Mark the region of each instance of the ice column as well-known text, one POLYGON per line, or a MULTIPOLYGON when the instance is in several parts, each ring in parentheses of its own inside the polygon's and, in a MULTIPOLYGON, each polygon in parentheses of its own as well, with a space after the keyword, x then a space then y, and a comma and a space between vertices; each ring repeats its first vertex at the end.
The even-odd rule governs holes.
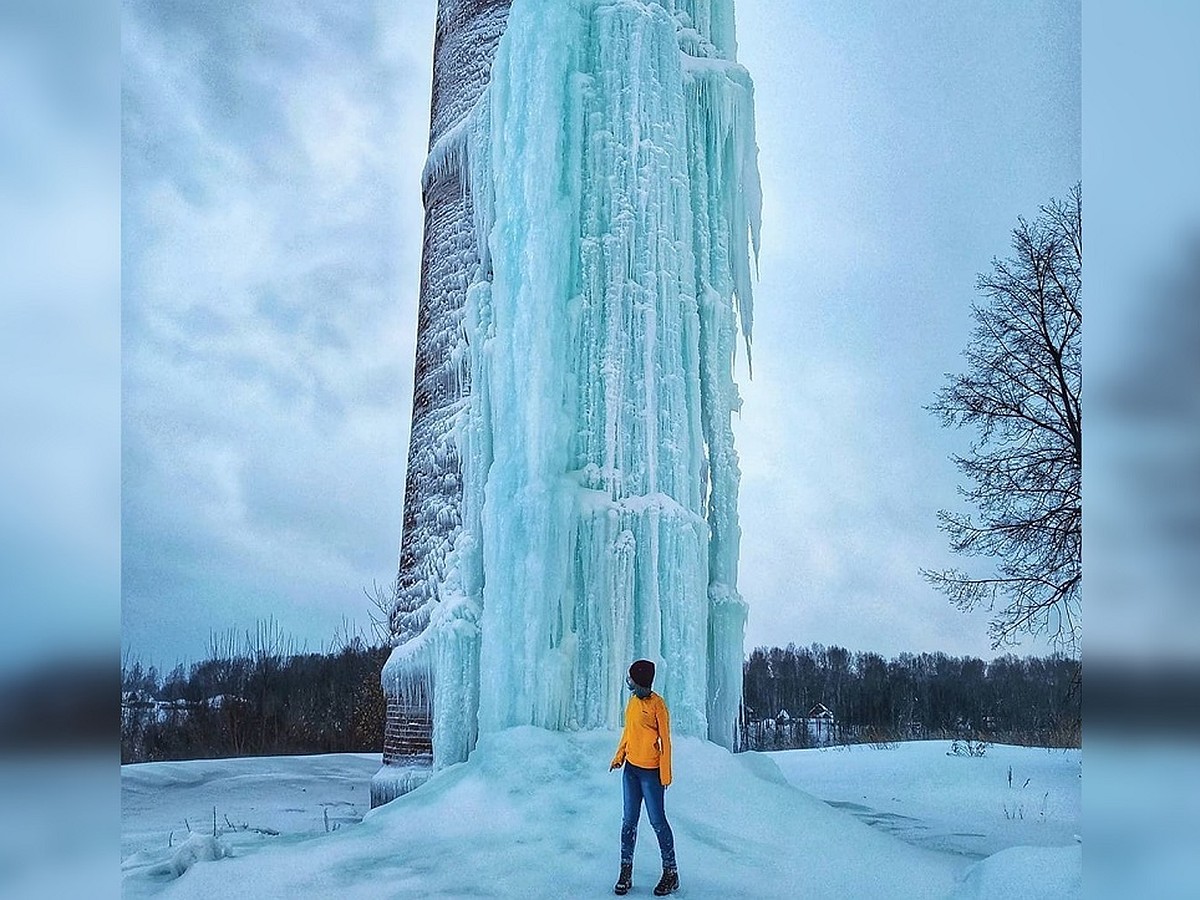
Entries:
POLYGON ((748 354, 752 310, 750 256, 757 247, 759 195, 751 80, 735 59, 732 0, 514 0, 494 57, 489 85, 435 157, 457 166, 477 242, 454 354, 470 387, 452 418, 462 475, 459 519, 423 632, 398 648, 392 660, 411 659, 419 646, 433 673, 433 750, 438 766, 466 758, 478 732, 527 723, 555 729, 616 726, 624 704, 624 670, 634 656, 655 658, 676 729, 732 747, 740 697, 745 606, 737 591, 737 462, 730 421, 740 402, 732 374, 739 319, 748 354))

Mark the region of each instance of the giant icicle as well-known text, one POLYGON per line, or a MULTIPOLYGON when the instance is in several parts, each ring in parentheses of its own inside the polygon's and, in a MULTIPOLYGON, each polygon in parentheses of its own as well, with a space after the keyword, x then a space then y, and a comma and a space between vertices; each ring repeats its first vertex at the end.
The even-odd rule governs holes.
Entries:
MULTIPOLYGON (((476 243, 458 258, 469 271, 454 313, 460 336, 443 361, 461 387, 445 417, 462 481, 453 483, 438 572, 425 576, 421 629, 402 633, 383 676, 388 696, 420 700, 431 686, 433 758, 438 767, 466 759, 479 732, 527 724, 559 729, 617 726, 622 706, 624 673, 630 660, 643 655, 661 663, 656 687, 668 700, 676 729, 732 747, 740 695, 745 605, 737 591, 737 463, 730 418, 740 403, 732 372, 739 317, 748 354, 752 315, 750 248, 758 249, 759 197, 751 81, 735 58, 732 0, 513 0, 491 65, 490 80, 472 107, 433 141, 425 181, 453 181, 463 198, 458 210, 476 243)), ((477 12, 487 0, 463 0, 477 12)), ((438 21, 466 21, 444 11, 438 21)))

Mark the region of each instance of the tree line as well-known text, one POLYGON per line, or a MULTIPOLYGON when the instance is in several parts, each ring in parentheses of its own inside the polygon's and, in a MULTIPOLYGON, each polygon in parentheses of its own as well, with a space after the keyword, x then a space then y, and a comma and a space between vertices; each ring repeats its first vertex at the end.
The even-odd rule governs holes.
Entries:
POLYGON ((971 656, 957 657, 941 653, 903 653, 889 660, 874 652, 851 652, 839 646, 789 646, 782 648, 758 647, 744 663, 743 735, 747 749, 776 749, 783 746, 805 746, 808 740, 804 728, 789 721, 804 718, 819 703, 834 713, 836 739, 845 742, 887 741, 961 737, 1040 746, 1079 746, 1081 725, 1081 662, 1063 655, 1019 658, 1008 653, 989 662, 971 656), (790 724, 781 729, 779 719, 790 724))
MULTIPOLYGON (((800 722, 817 703, 832 711, 834 740, 847 743, 960 737, 1043 746, 1079 746, 1081 711, 1078 661, 1062 656, 1018 658, 1009 654, 990 661, 941 653, 901 654, 890 661, 873 652, 852 652, 837 646, 755 648, 745 663, 741 749, 777 749, 810 745, 811 737, 800 722)), ((131 658, 122 661, 121 758, 123 763, 176 759, 379 751, 387 709, 379 677, 391 648, 356 637, 337 641, 326 652, 298 652, 274 625, 267 622, 239 643, 230 635, 213 640, 208 658, 189 666, 178 665, 166 675, 131 658)))
POLYGON ((122 662, 121 763, 177 759, 376 751, 381 747, 386 704, 379 677, 390 650, 355 637, 326 652, 297 652, 275 627, 260 625, 255 635, 248 635, 242 647, 231 637, 215 640, 208 658, 187 668, 180 664, 165 676, 133 659, 122 662))

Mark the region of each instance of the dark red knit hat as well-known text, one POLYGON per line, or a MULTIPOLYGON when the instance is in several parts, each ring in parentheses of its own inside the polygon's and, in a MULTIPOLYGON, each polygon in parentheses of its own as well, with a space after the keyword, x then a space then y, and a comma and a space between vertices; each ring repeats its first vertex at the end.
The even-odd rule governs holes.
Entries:
POLYGON ((651 687, 654 678, 655 670, 654 663, 649 660, 641 659, 636 661, 630 666, 629 675, 635 684, 648 689, 651 687))

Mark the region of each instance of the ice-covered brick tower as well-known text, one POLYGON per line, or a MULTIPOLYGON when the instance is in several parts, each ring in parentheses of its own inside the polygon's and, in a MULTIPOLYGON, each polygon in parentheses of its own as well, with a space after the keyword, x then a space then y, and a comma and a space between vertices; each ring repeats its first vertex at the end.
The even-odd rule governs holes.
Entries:
POLYGON ((660 664, 655 686, 669 702, 676 730, 732 747, 740 695, 746 606, 737 592, 737 462, 730 419, 740 402, 733 376, 738 320, 749 353, 752 306, 750 265, 757 244, 760 199, 751 79, 735 59, 733 0, 440 0, 437 17, 430 153, 423 177, 426 212, 413 417, 400 563, 392 625, 396 646, 382 675, 389 706, 384 765, 371 786, 375 805, 410 789, 430 769, 467 759, 480 732, 520 725, 565 729, 619 726, 628 661, 647 656, 660 664))

